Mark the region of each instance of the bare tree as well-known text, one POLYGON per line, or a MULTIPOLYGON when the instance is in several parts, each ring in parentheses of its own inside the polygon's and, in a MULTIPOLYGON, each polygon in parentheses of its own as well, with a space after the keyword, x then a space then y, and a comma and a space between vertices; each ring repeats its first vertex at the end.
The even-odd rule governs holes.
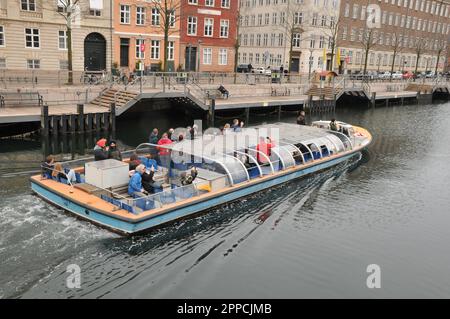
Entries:
POLYGON ((42 6, 42 9, 51 11, 55 11, 64 19, 66 27, 67 52, 68 60, 68 84, 73 84, 73 60, 72 37, 72 31, 74 24, 76 20, 81 18, 81 14, 80 4, 81 0, 58 0, 56 7, 54 1, 48 1, 49 8, 42 6))
POLYGON ((366 74, 369 52, 377 45, 378 41, 377 35, 376 32, 377 32, 374 28, 370 28, 366 27, 366 28, 362 30, 361 34, 359 36, 359 41, 358 41, 362 47, 364 51, 365 58, 364 59, 364 65, 363 74, 366 74))
POLYGON ((153 20, 153 17, 150 13, 150 24, 154 26, 159 26, 163 33, 164 37, 163 65, 163 69, 166 73, 168 70, 168 51, 169 39, 170 35, 179 31, 176 27, 176 23, 181 17, 181 0, 151 0, 151 5, 152 9, 156 9, 159 14, 160 21, 153 20))
POLYGON ((417 37, 415 42, 414 43, 414 50, 416 54, 416 60, 415 69, 414 73, 417 74, 418 67, 420 58, 424 51, 426 47, 426 39, 419 37, 417 37))
POLYGON ((399 31, 394 31, 392 34, 391 44, 392 50, 392 55, 391 72, 390 79, 392 82, 393 71, 394 73, 395 62, 396 58, 401 51, 402 51, 403 37, 403 32, 401 35, 399 31))
POLYGON ((435 73, 437 76, 439 62, 440 60, 441 55, 445 50, 447 43, 447 41, 440 39, 442 40, 438 40, 436 44, 436 58, 437 56, 436 62, 435 69, 435 73))
POLYGON ((338 47, 339 33, 339 29, 342 22, 342 21, 339 17, 335 15, 331 15, 329 20, 331 21, 327 22, 326 26, 323 30, 323 32, 328 38, 329 48, 331 51, 330 56, 331 54, 331 61, 328 70, 333 72, 333 68, 334 58, 336 54, 335 52, 338 47))

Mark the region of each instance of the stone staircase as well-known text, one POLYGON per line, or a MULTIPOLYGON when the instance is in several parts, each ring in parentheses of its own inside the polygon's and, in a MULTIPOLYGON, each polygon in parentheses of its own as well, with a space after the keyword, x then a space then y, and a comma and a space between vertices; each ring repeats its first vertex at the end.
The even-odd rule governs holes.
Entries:
POLYGON ((124 106, 131 101, 136 99, 138 93, 110 88, 105 91, 96 98, 89 103, 89 104, 102 107, 109 108, 111 103, 116 102, 116 108, 120 109, 120 108, 124 106))

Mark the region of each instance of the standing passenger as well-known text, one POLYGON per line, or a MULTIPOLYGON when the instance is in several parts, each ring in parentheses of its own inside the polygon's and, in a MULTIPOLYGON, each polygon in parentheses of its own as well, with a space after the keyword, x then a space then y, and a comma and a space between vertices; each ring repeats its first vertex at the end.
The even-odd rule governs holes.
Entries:
POLYGON ((297 124, 302 125, 306 125, 305 114, 305 112, 304 111, 300 111, 299 116, 297 118, 297 124))
MULTIPOLYGON (((162 166, 166 168, 170 168, 170 150, 166 147, 160 147, 158 146, 157 148, 159 152, 159 156, 160 160, 162 166)), ((164 132, 161 139, 159 140, 157 144, 163 146, 165 146, 173 143, 172 142, 168 137, 168 134, 164 132)))
POLYGON ((109 148, 110 147, 106 146, 107 140, 104 138, 103 138, 98 141, 97 142, 95 147, 94 148, 94 153, 95 161, 97 161, 104 160, 109 158, 109 148))
POLYGON ((117 147, 117 145, 115 141, 110 141, 109 146, 109 158, 111 159, 115 159, 121 161, 122 161, 122 156, 120 151, 117 147))
MULTIPOLYGON (((159 133, 157 128, 154 128, 152 131, 152 132, 149 137, 149 143, 152 144, 156 145, 158 142, 158 135, 159 133)), ((156 156, 158 152, 155 146, 151 146, 150 149, 150 154, 154 156, 156 156)))

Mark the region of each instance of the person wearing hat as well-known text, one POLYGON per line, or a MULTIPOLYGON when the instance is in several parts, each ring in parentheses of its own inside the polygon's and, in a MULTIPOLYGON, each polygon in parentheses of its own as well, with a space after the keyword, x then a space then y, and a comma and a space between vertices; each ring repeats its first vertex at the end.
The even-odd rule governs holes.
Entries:
POLYGON ((109 146, 109 158, 111 159, 115 159, 121 161, 122 161, 122 156, 120 151, 117 147, 117 143, 114 141, 110 141, 109 146))
POLYGON ((109 158, 109 147, 106 145, 107 141, 105 138, 101 138, 101 139, 97 141, 96 145, 94 148, 94 153, 95 161, 97 161, 104 160, 109 158))

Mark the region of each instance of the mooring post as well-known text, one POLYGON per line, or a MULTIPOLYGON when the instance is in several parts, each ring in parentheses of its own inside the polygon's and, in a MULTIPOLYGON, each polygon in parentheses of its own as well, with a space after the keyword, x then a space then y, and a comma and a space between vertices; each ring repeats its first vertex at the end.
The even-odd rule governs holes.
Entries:
POLYGON ((250 116, 250 109, 248 106, 245 111, 246 115, 246 120, 245 125, 248 125, 250 116))
POLYGON ((371 101, 371 105, 374 109, 375 106, 376 100, 376 92, 372 92, 371 101))
POLYGON ((61 117, 61 133, 66 134, 67 132, 67 122, 68 118, 66 114, 63 114, 61 117))
POLYGON ((44 104, 46 105, 41 105, 41 134, 44 136, 48 136, 49 134, 49 130, 48 109, 48 105, 44 104))
POLYGON ((386 106, 389 106, 389 100, 390 99, 386 98, 386 106))
POLYGON ((101 130, 101 123, 102 125, 101 120, 102 114, 100 113, 95 113, 95 128, 97 131, 101 130))
POLYGON ((84 132, 85 125, 84 110, 84 104, 80 104, 82 103, 78 104, 77 105, 78 123, 78 131, 80 132, 84 132))
POLYGON ((281 105, 279 105, 278 108, 278 121, 282 120, 281 119, 281 105))
POLYGON ((110 127, 113 132, 116 130, 116 105, 114 102, 110 104, 110 127))
POLYGON ((210 127, 214 127, 215 123, 215 103, 216 103, 214 98, 212 99, 211 100, 209 114, 209 123, 210 127))
POLYGON ((58 135, 59 131, 59 123, 60 117, 56 115, 52 115, 54 116, 51 116, 52 128, 52 134, 56 136, 58 135))

